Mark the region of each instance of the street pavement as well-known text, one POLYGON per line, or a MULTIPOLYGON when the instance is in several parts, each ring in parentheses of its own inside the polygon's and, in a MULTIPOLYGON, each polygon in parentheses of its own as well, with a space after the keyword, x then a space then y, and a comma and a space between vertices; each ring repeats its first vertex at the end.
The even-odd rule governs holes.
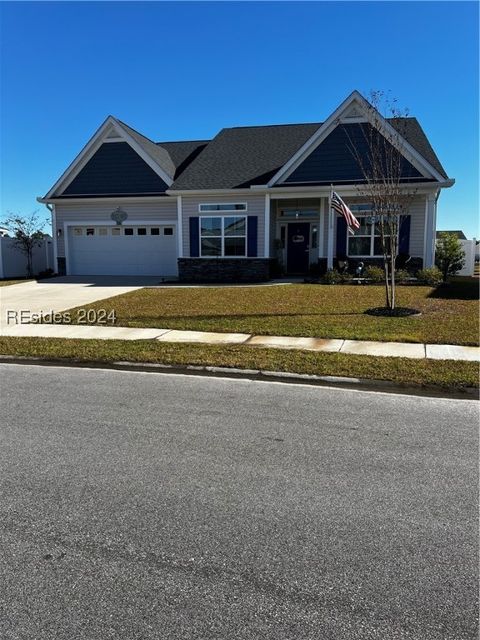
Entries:
POLYGON ((267 382, 162 374, 21 365, 0 365, 1 418, 0 435, 0 633, 1 640, 302 639, 460 640, 477 638, 477 536, 478 402, 425 398, 267 382))

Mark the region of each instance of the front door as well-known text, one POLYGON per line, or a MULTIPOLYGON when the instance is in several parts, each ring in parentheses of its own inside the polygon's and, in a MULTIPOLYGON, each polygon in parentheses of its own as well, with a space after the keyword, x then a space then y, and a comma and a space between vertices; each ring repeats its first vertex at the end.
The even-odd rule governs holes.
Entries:
POLYGON ((309 264, 309 249, 310 223, 300 222, 288 223, 287 242, 287 272, 293 274, 304 274, 308 272, 309 264))

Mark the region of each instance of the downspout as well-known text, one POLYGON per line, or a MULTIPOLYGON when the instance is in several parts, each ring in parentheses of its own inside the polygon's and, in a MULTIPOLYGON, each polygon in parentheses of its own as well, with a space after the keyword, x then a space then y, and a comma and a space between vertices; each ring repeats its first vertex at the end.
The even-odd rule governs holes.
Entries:
POLYGON ((436 233, 437 211, 437 203, 442 189, 438 189, 435 199, 434 220, 434 225, 433 223, 434 231, 434 240, 433 245, 432 256, 433 266, 435 266, 436 246, 436 233))
POLYGON ((58 274, 58 264, 57 241, 56 216, 55 208, 55 204, 45 203, 46 207, 50 211, 51 215, 52 232, 53 250, 53 271, 58 274))

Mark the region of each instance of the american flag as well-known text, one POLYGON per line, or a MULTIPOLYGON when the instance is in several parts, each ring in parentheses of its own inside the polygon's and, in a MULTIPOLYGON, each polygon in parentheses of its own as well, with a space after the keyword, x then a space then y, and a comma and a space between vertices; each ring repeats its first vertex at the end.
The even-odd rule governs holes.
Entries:
POLYGON ((349 208, 336 192, 332 191, 331 200, 331 206, 334 210, 345 218, 349 230, 352 234, 357 228, 359 230, 360 224, 349 208))

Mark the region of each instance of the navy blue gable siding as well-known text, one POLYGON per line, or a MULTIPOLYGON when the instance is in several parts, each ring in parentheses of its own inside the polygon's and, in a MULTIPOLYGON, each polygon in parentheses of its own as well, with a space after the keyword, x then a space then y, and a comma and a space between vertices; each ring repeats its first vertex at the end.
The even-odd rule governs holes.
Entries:
POLYGON ((399 234, 399 241, 398 254, 409 254, 410 237, 411 215, 405 215, 400 217, 399 234))
POLYGON ((247 216, 247 257, 257 257, 258 233, 258 216, 247 216))
MULTIPOLYGON (((339 181, 350 181, 363 180, 364 178, 357 159, 354 154, 353 149, 357 150, 364 159, 364 164, 368 165, 368 147, 366 139, 369 134, 363 127, 371 125, 357 124, 338 125, 325 139, 297 168, 284 182, 289 183, 299 183, 310 182, 329 183, 339 181)), ((402 177, 407 178, 417 178, 422 176, 405 158, 402 163, 402 177)))
POLYGON ((345 219, 340 215, 337 219, 337 224, 336 247, 336 257, 341 258, 345 257, 347 253, 347 225, 345 219))
POLYGON ((190 250, 190 257, 199 257, 199 217, 198 216, 194 217, 189 217, 189 228, 190 250))
POLYGON ((124 142, 103 143, 98 150, 64 191, 62 195, 86 195, 157 194, 165 192, 168 186, 153 170, 132 148, 128 143, 124 142))

